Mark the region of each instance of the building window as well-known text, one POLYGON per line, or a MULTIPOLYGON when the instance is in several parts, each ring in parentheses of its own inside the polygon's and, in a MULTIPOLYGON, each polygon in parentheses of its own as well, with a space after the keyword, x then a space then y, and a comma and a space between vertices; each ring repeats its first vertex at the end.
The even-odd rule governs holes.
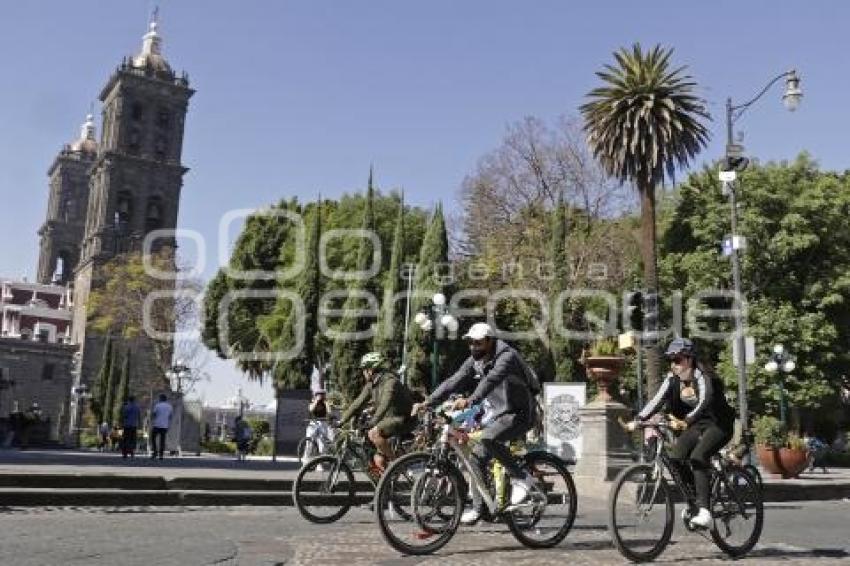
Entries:
POLYGON ((54 375, 55 364, 51 363, 44 363, 42 370, 42 380, 52 380, 54 375))
POLYGON ((146 226, 146 232, 149 232, 158 229, 162 227, 162 205, 159 197, 151 197, 148 202, 146 210, 145 224, 146 226))
POLYGON ((135 127, 130 129, 128 136, 128 148, 132 151, 138 151, 140 147, 141 143, 141 133, 139 129, 135 127))
POLYGON ((159 109, 157 116, 157 126, 161 128, 166 129, 169 127, 171 119, 170 112, 166 109, 159 109))
POLYGON ((166 135, 161 134, 156 136, 154 143, 154 152, 156 156, 161 159, 166 157, 168 143, 166 135))
POLYGON ((139 122, 143 119, 144 115, 144 106, 140 103, 137 102, 132 104, 131 111, 131 117, 133 121, 139 122))

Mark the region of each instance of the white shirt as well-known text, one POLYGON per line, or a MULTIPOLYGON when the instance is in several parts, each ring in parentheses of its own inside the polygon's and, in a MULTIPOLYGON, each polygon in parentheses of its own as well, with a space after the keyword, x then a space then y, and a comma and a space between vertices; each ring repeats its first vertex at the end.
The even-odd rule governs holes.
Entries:
POLYGON ((152 416, 152 428, 162 428, 166 429, 170 427, 170 422, 173 411, 173 407, 166 401, 161 401, 156 403, 153 409, 152 416))

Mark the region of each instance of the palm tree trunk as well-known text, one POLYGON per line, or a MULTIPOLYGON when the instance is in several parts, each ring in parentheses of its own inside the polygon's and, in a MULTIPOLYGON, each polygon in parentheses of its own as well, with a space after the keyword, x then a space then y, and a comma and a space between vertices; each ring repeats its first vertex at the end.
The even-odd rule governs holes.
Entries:
MULTIPOLYGON (((638 186, 641 203, 641 240, 640 245, 644 267, 644 278, 645 296, 658 293, 658 278, 656 240, 656 207, 654 186, 638 186)), ((646 375, 647 393, 650 398, 657 389, 660 383, 660 355, 656 335, 659 323, 659 304, 656 299, 654 313, 645 312, 647 324, 644 328, 646 339, 644 343, 644 350, 647 362, 646 375)))

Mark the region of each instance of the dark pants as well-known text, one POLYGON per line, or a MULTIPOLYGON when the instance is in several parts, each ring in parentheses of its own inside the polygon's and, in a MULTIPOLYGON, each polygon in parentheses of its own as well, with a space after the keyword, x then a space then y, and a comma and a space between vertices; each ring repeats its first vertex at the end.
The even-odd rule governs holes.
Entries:
POLYGON ((709 508, 709 500, 710 458, 720 450, 732 437, 733 432, 731 428, 722 428, 711 421, 701 421, 692 425, 681 434, 669 452, 671 458, 685 481, 693 483, 696 494, 697 503, 700 507, 709 508))
POLYGON ((511 414, 505 414, 497 418, 483 428, 479 443, 475 445, 472 451, 473 458, 481 478, 486 477, 486 470, 491 456, 500 462, 510 476, 518 479, 524 477, 524 473, 513 457, 509 449, 505 444, 506 442, 524 437, 530 427, 526 420, 517 415, 511 414))
POLYGON ((152 451, 152 456, 159 455, 160 458, 163 458, 165 447, 165 440, 168 429, 166 428, 153 428, 152 431, 151 443, 152 451), (157 438, 159 438, 159 443, 157 443, 157 438))
POLYGON ((136 449, 137 439, 137 427, 126 427, 123 429, 122 446, 122 454, 125 458, 128 455, 133 455, 136 449))

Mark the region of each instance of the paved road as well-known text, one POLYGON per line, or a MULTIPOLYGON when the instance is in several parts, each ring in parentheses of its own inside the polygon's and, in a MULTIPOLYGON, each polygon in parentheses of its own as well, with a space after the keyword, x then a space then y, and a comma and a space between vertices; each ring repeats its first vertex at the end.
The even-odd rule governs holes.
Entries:
MULTIPOLYGON (((294 509, 246 507, 212 508, 126 508, 0 509, 0 563, 24 566, 62 565, 208 565, 340 564, 351 566, 362 564, 397 565, 430 564, 494 565, 503 564, 621 564, 625 562, 611 546, 605 528, 604 500, 583 499, 576 525, 564 543, 555 549, 532 551, 519 546, 503 525, 490 525, 464 529, 437 555, 423 558, 401 557, 383 542, 369 512, 356 509, 337 524, 320 526, 304 522, 294 509)), ((850 564, 850 540, 847 523, 850 512, 850 501, 768 504, 765 530, 761 542, 744 564, 850 564)), ((677 527, 672 544, 662 556, 660 562, 697 562, 704 564, 722 563, 724 558, 710 542, 677 527)))

